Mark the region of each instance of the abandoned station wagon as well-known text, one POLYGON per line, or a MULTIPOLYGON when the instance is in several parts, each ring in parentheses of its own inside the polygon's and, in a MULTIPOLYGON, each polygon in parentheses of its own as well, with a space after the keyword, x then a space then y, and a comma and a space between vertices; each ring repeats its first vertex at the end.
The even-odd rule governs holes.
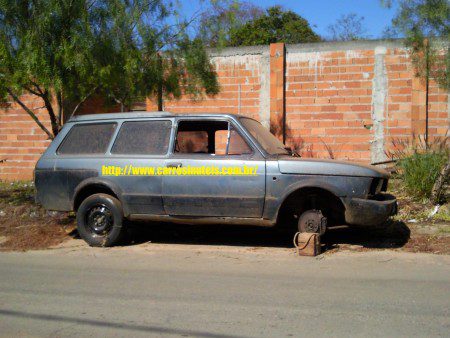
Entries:
POLYGON ((243 116, 227 114, 189 115, 173 115, 165 113, 119 113, 78 116, 71 118, 39 160, 35 169, 36 199, 48 210, 77 211, 78 232, 92 246, 108 246, 116 244, 125 232, 123 219, 138 219, 187 223, 230 224, 243 224, 261 226, 297 226, 299 231, 323 233, 327 227, 344 224, 363 226, 379 225, 396 212, 397 205, 394 197, 385 193, 389 176, 385 171, 372 166, 367 166, 332 160, 304 159, 295 155, 257 121, 243 116))

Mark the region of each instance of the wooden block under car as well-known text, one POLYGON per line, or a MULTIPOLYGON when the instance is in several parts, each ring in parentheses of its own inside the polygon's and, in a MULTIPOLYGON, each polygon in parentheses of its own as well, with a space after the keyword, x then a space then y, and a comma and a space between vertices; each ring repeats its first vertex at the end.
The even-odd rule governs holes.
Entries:
POLYGON ((320 233, 311 233, 303 232, 301 233, 297 232, 294 237, 294 244, 297 250, 298 255, 303 256, 318 256, 321 252, 320 233))

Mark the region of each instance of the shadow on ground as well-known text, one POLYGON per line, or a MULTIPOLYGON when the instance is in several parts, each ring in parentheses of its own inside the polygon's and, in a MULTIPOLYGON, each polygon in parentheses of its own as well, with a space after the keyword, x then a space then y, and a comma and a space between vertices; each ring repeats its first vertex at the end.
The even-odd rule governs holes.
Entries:
MULTIPOLYGON (((128 224, 129 232, 124 246, 141 244, 147 242, 169 244, 200 245, 235 246, 266 247, 292 248, 294 232, 272 228, 262 228, 246 226, 228 225, 190 225, 166 223, 133 222, 128 224)), ((351 245, 363 248, 399 248, 404 246, 410 238, 410 230, 404 222, 391 221, 379 228, 356 228, 342 227, 330 229, 321 237, 323 251, 351 245)))
POLYGON ((403 222, 397 221, 389 221, 381 227, 373 228, 354 228, 345 227, 333 229, 327 232, 322 238, 322 242, 324 245, 324 250, 329 250, 341 246, 350 245, 359 246, 363 248, 384 249, 388 249, 401 248, 407 244, 411 235, 411 231, 407 225, 403 222))

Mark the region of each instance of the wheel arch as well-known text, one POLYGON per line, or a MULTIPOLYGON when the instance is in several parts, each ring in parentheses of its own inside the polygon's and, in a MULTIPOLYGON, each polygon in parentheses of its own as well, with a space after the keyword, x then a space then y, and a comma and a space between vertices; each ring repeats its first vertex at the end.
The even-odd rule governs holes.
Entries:
POLYGON ((336 219, 343 220, 345 213, 345 205, 341 199, 346 196, 335 186, 322 182, 314 180, 300 183, 290 188, 283 196, 282 201, 279 205, 276 214, 276 224, 280 224, 287 213, 291 212, 294 207, 298 207, 298 205, 305 201, 305 196, 317 195, 319 199, 319 206, 328 205, 337 212, 336 219))
POLYGON ((76 211, 84 199, 88 198, 87 197, 97 193, 103 193, 108 194, 116 198, 121 202, 124 214, 128 216, 127 207, 122 197, 122 190, 114 183, 106 179, 98 178, 90 178, 85 180, 78 184, 74 191, 71 201, 72 205, 72 210, 76 211))

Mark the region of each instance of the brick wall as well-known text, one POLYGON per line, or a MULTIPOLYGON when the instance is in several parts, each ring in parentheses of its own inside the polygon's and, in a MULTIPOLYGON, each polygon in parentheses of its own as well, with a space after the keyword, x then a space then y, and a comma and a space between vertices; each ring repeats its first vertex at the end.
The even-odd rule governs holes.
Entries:
MULTIPOLYGON (((0 108, 0 162, 0 179, 9 181, 31 179, 33 174, 33 168, 40 155, 47 147, 50 143, 47 136, 37 125, 28 114, 23 111, 17 104, 11 102, 8 108, 0 108)), ((41 101, 30 95, 24 95, 21 100, 32 108, 39 118, 49 130, 51 130, 46 111, 40 108, 44 105, 41 101)))
MULTIPOLYGON (((164 110, 169 112, 180 113, 232 113, 241 114, 261 120, 262 114, 267 116, 263 118, 268 126, 270 100, 266 95, 269 89, 270 79, 269 71, 270 71, 268 48, 252 47, 236 48, 225 49, 221 54, 212 54, 212 62, 215 64, 220 86, 220 90, 219 94, 213 97, 204 96, 200 98, 194 98, 184 97, 179 100, 164 100, 164 110), (265 103, 267 107, 262 107, 265 103)), ((158 108, 155 100, 147 100, 147 111, 154 111, 158 108)))
MULTIPOLYGON (((176 113, 195 113, 206 112, 237 113, 258 119, 281 139, 285 138, 287 144, 299 149, 303 156, 329 158, 331 153, 335 158, 371 163, 382 161, 393 140, 410 138, 414 135, 424 135, 426 123, 426 85, 415 77, 408 53, 400 41, 360 41, 356 42, 290 45, 276 44, 269 46, 231 48, 210 54, 217 71, 221 92, 214 97, 190 98, 185 96, 179 100, 164 100, 164 110, 176 113)), ((48 144, 45 136, 27 114, 13 104, 9 110, 0 109, 0 159, 7 159, 0 166, 0 179, 14 180, 31 178, 35 161, 48 144)), ((449 95, 431 80, 429 88, 429 138, 443 137, 449 128, 449 95)), ((82 112, 98 111, 98 99, 83 107, 82 112)), ((156 111, 156 105, 152 100, 146 99, 147 110, 156 111)), ((45 113, 37 109, 40 117, 47 123, 45 113)), ((34 107, 38 108, 43 105, 36 100, 34 107)))
POLYGON ((286 117, 289 128, 288 142, 295 144, 304 144, 303 152, 313 157, 329 157, 331 152, 336 158, 370 162, 384 161, 384 151, 392 138, 408 137, 411 133, 411 102, 412 68, 405 50, 401 48, 374 44, 363 49, 356 44, 337 45, 331 50, 316 51, 304 50, 300 47, 288 49, 287 58, 286 87, 286 117), (350 49, 353 45, 359 49, 350 49))

